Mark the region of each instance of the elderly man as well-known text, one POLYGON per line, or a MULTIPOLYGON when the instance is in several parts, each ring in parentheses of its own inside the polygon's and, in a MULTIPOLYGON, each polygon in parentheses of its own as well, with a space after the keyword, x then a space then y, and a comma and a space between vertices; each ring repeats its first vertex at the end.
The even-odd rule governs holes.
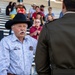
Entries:
POLYGON ((37 44, 37 40, 36 40, 33 38, 27 35, 26 37, 26 33, 27 27, 29 25, 26 25, 30 23, 30 21, 27 21, 25 15, 21 13, 19 13, 13 18, 15 19, 6 22, 5 27, 8 29, 12 29, 14 33, 8 36, 3 38, 0 43, 1 43, 2 50, 1 48, 0 55, 1 55, 2 52, 2 56, 0 56, 0 71, 0 75, 30 75, 31 68, 33 59, 33 54, 35 54, 36 44, 37 44))
POLYGON ((36 51, 35 61, 36 65, 36 69, 38 73, 38 75, 75 75, 75 0, 63 0, 63 9, 66 11, 63 17, 59 19, 55 20, 52 22, 48 23, 45 25, 44 26, 39 37, 38 43, 36 51))

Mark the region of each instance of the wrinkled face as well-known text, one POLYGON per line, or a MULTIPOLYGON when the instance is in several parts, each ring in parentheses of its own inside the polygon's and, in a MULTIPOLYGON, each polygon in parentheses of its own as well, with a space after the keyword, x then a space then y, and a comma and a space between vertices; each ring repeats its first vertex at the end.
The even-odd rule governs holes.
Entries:
POLYGON ((19 24, 15 24, 12 26, 12 30, 13 30, 15 35, 16 35, 17 38, 24 38, 26 33, 27 28, 27 24, 23 23, 17 23, 19 24))

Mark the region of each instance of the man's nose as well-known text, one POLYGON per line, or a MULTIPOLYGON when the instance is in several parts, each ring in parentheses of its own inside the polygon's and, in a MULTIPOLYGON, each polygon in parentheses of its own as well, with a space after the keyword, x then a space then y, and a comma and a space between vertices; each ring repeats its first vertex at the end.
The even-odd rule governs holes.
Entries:
POLYGON ((25 30, 25 27, 21 27, 21 30, 25 30))

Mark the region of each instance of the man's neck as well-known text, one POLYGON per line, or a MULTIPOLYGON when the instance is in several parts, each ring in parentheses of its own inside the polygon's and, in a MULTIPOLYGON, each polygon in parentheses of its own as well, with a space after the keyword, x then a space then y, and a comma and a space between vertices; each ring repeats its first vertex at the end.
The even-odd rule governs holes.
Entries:
POLYGON ((19 41, 23 43, 24 38, 21 37, 17 39, 21 40, 19 41))

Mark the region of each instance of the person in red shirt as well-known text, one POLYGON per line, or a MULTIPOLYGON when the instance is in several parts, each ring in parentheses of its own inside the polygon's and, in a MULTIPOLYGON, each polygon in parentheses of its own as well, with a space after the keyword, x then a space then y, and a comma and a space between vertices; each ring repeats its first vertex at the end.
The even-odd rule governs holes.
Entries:
POLYGON ((26 7, 25 9, 23 4, 19 4, 17 7, 17 13, 21 13, 26 14, 26 7))
POLYGON ((36 11, 32 14, 32 18, 33 20, 36 19, 37 13, 40 13, 42 17, 46 17, 45 16, 40 10, 39 6, 36 6, 36 10, 35 8, 36 11))
POLYGON ((35 19, 34 24, 30 29, 30 36, 32 36, 34 38, 38 40, 39 35, 42 29, 42 26, 39 25, 41 25, 41 21, 39 19, 35 19))

